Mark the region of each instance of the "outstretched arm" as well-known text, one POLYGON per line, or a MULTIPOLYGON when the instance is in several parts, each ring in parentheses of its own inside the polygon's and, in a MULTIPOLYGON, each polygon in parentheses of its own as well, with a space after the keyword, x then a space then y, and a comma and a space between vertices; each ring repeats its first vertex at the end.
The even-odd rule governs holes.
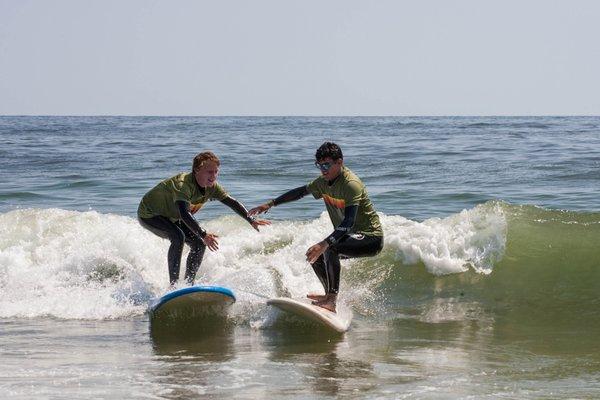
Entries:
POLYGON ((293 189, 281 195, 272 201, 272 206, 276 206, 284 203, 298 200, 302 198, 309 193, 308 189, 306 185, 293 189))
POLYGON ((293 189, 281 195, 275 199, 268 202, 260 206, 254 208, 250 210, 248 214, 251 216, 266 212, 272 207, 285 203, 301 199, 302 198, 309 193, 308 188, 306 185, 293 189))
POLYGON ((270 222, 268 221, 257 219, 248 215, 247 209, 238 201, 230 196, 229 196, 224 199, 220 201, 229 207, 233 210, 240 216, 245 219, 248 223, 252 225, 255 230, 259 231, 258 226, 266 225, 270 225, 270 222))
POLYGON ((227 196, 227 197, 220 201, 230 208, 249 223, 252 224, 254 218, 249 217, 247 209, 241 203, 231 196, 227 196))

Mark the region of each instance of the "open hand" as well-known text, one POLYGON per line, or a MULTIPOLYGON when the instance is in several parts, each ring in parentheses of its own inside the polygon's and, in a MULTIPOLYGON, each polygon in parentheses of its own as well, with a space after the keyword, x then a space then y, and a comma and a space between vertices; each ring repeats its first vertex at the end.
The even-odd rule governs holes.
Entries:
POLYGON ((214 234, 208 233, 202 239, 204 243, 211 251, 215 251, 219 249, 217 240, 218 236, 214 234))
POLYGON ((317 261, 317 260, 325 251, 329 246, 328 242, 322 241, 312 246, 307 250, 306 254, 306 258, 308 262, 312 264, 317 261))
POLYGON ((271 222, 267 220, 257 219, 252 222, 252 227, 257 231, 259 231, 259 226, 271 225, 271 222))
POLYGON ((271 207, 272 206, 268 203, 266 203, 251 209, 248 213, 248 216, 252 216, 267 212, 271 207))

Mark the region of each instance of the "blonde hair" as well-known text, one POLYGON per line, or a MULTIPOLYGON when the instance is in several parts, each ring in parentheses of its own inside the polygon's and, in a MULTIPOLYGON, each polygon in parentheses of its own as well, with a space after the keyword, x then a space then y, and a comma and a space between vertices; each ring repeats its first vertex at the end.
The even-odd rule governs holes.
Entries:
POLYGON ((211 161, 216 163, 218 167, 219 165, 220 167, 220 162, 219 158, 212 152, 210 151, 206 151, 200 153, 194 157, 193 164, 193 169, 191 170, 195 171, 203 166, 207 161, 211 161))

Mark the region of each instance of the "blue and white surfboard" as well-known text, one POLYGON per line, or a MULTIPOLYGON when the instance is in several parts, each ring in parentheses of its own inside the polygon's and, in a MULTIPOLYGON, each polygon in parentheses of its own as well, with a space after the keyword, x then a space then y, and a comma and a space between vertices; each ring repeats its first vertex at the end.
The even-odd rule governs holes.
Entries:
POLYGON ((197 314, 209 314, 213 312, 217 312, 233 304, 236 300, 234 293, 228 288, 216 286, 191 286, 170 292, 158 299, 150 305, 149 312, 152 319, 160 316, 173 317, 192 317, 197 314))

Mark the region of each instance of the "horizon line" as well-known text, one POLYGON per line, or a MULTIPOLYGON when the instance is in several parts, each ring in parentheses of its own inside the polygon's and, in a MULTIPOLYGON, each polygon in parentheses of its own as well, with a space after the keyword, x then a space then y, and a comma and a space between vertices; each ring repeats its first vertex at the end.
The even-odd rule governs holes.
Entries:
POLYGON ((520 118, 527 117, 600 117, 600 114, 453 114, 407 115, 398 115, 384 114, 378 115, 368 114, 352 115, 330 114, 304 114, 300 115, 268 114, 230 114, 232 115, 222 114, 192 115, 186 114, 0 114, 0 118, 3 117, 177 117, 200 118, 441 118, 464 117, 490 118, 501 117, 516 117, 520 118))

